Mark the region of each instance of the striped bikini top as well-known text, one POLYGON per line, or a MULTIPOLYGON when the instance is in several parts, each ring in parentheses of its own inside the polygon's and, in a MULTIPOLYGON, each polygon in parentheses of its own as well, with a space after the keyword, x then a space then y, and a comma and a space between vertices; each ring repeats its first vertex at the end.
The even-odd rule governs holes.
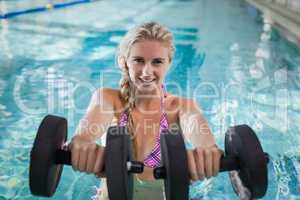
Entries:
MULTIPOLYGON (((160 146, 160 136, 163 132, 163 130, 167 130, 169 127, 169 125, 167 119, 167 115, 164 108, 165 106, 164 98, 165 99, 167 95, 166 94, 165 88, 162 84, 163 93, 163 97, 161 97, 160 106, 161 110, 160 123, 159 133, 156 139, 156 141, 154 147, 150 153, 144 160, 144 165, 148 167, 153 168, 160 166, 161 157, 160 146)), ((125 127, 128 121, 128 112, 126 111, 124 112, 123 112, 118 123, 119 128, 120 127, 125 127)))

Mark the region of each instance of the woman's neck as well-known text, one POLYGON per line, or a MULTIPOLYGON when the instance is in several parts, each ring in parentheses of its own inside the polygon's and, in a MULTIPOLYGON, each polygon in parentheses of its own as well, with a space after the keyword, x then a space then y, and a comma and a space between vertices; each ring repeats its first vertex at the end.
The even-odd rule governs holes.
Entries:
POLYGON ((142 112, 146 112, 145 114, 152 112, 151 113, 157 112, 160 108, 161 98, 163 97, 163 93, 161 90, 151 94, 136 94, 135 101, 135 106, 138 111, 144 113, 142 112))

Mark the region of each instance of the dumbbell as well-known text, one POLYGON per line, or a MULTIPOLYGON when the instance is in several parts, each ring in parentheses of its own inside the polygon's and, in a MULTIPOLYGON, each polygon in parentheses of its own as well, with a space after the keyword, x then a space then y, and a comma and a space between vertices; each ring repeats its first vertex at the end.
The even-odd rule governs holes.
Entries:
MULTIPOLYGON (((42 196, 52 196, 58 185, 62 171, 62 164, 71 165, 71 152, 61 149, 67 139, 67 121, 63 118, 49 115, 45 117, 40 126, 31 151, 29 181, 32 194, 42 196)), ((250 191, 250 198, 258 198, 263 197, 267 189, 267 169, 268 155, 263 152, 260 143, 253 130, 249 127, 245 125, 230 128, 226 133, 225 140, 225 154, 220 161, 220 171, 226 171, 237 170, 239 180, 246 189, 250 191)), ((107 180, 108 191, 110 200, 132 200, 133 196, 133 173, 143 173, 143 163, 132 161, 131 142, 125 128, 121 127, 110 127, 107 133, 105 152, 105 163, 105 173, 107 180)), ((162 166, 154 169, 154 177, 157 179, 164 179, 166 200, 187 200, 188 196, 189 176, 188 171, 186 151, 183 138, 180 131, 167 132, 161 133, 161 161, 162 166)), ((234 186, 234 190, 239 194, 239 187, 234 180, 231 179, 234 186)))
MULTIPOLYGON (((229 171, 237 173, 230 173, 230 177, 234 190, 238 196, 247 195, 247 199, 254 199, 263 197, 267 191, 268 183, 268 179, 267 164, 269 160, 268 154, 264 152, 258 139, 254 131, 247 125, 232 126, 226 133, 225 138, 225 155, 222 156, 220 160, 220 172, 229 171), (247 194, 242 194, 246 190, 247 194)), ((189 185, 190 181, 188 171, 187 156, 183 138, 181 132, 179 130, 171 132, 167 131, 160 135, 161 151, 161 166, 154 169, 154 177, 157 179, 164 179, 164 183, 166 200, 188 200, 189 185)))
MULTIPOLYGON (((29 183, 31 194, 39 196, 50 197, 54 194, 59 183, 63 168, 63 165, 71 165, 71 152, 63 149, 63 147, 67 140, 67 120, 61 117, 51 115, 47 115, 42 121, 40 125, 30 154, 29 183)), ((132 160, 131 143, 130 138, 124 127, 109 127, 107 134, 105 152, 105 154, 110 156, 104 156, 105 174, 107 181, 108 191, 110 200, 132 200, 133 190, 133 173, 142 173, 144 168, 143 163, 132 160)))

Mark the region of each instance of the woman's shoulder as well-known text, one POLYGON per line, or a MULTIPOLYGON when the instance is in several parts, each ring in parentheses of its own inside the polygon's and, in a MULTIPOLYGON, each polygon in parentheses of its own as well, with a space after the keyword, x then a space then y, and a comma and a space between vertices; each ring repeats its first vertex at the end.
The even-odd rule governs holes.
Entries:
POLYGON ((109 88, 104 87, 96 89, 95 94, 96 92, 98 96, 99 95, 111 100, 117 99, 120 98, 120 91, 119 89, 109 88))
POLYGON ((112 106, 120 99, 119 94, 120 94, 119 90, 111 88, 98 88, 93 92, 92 99, 93 103, 96 104, 103 104, 112 105, 112 106))
POLYGON ((172 107, 180 107, 195 103, 195 101, 193 99, 185 97, 175 95, 168 93, 168 96, 167 100, 168 104, 172 107))
POLYGON ((106 88, 102 87, 104 88, 98 88, 97 90, 97 94, 98 92, 99 96, 103 96, 103 98, 113 106, 115 112, 122 112, 125 105, 125 103, 123 99, 121 97, 121 93, 119 89, 110 88, 106 88))
POLYGON ((184 112, 184 110, 188 110, 187 108, 191 107, 191 102, 193 102, 193 100, 189 98, 184 97, 175 95, 168 93, 166 100, 166 105, 165 109, 167 114, 168 121, 170 124, 174 123, 179 124, 179 121, 181 117, 184 112))

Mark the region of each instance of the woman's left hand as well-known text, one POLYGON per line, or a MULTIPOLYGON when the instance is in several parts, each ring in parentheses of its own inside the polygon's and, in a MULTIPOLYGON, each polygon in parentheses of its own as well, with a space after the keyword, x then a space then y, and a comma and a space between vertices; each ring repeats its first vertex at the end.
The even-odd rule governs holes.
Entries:
POLYGON ((192 150, 187 150, 188 166, 189 170, 190 178, 193 181, 202 180, 205 178, 209 178, 218 174, 220 165, 220 160, 222 153, 222 151, 215 145, 207 147, 198 147, 192 150))

